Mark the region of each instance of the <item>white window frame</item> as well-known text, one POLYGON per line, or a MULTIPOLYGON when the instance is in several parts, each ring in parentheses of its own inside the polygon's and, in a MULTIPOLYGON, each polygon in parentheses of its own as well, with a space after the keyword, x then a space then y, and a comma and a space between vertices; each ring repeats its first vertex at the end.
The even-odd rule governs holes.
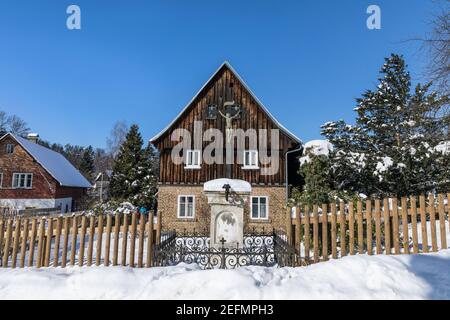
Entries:
POLYGON ((180 195, 178 196, 177 209, 177 217, 180 219, 194 219, 195 217, 195 206, 196 200, 194 195, 180 195), (186 203, 187 205, 187 198, 192 198, 192 216, 187 216, 186 203), (185 215, 183 216, 181 216, 181 198, 184 197, 185 199, 185 215))
POLYGON ((13 154, 14 152, 14 144, 6 144, 6 153, 9 154, 13 154))
POLYGON ((31 173, 13 173, 12 182, 12 188, 15 189, 32 189, 33 185, 33 174, 31 173), (24 176, 24 186, 22 186, 20 185, 21 177, 22 176, 24 176), (28 177, 31 177, 30 186, 27 186, 28 177), (17 181, 18 183, 15 187, 15 177, 17 176, 19 177, 17 181))
POLYGON ((250 219, 253 220, 268 220, 269 218, 269 197, 267 196, 251 196, 250 203, 250 219), (266 200, 266 217, 261 217, 261 204, 260 200, 261 198, 265 198, 266 200), (258 200, 258 217, 253 217, 253 199, 254 199, 257 198, 258 200))
POLYGON ((243 153, 243 169, 259 169, 259 155, 258 150, 245 150, 243 153), (249 163, 246 162, 247 156, 247 154, 250 154, 250 158, 249 156, 250 162, 251 162, 251 158, 252 159, 257 161, 254 163, 249 163), (252 154, 254 155, 252 158, 252 154))
POLYGON ((202 155, 201 150, 193 149, 186 151, 185 168, 188 169, 200 169, 201 167, 202 158, 201 155, 202 155), (197 157, 198 163, 192 163, 195 158, 194 155, 197 154, 197 157), (189 160, 191 160, 191 164, 190 162, 189 160))

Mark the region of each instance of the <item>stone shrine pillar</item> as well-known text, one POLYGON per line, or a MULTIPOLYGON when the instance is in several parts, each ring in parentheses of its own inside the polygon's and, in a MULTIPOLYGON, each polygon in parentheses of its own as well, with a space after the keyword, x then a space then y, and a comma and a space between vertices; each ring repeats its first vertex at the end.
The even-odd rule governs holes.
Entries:
POLYGON ((228 248, 233 248, 237 246, 243 247, 244 225, 244 206, 248 205, 248 201, 251 191, 251 185, 247 182, 242 180, 224 179, 210 180, 204 184, 204 193, 207 197, 211 208, 210 243, 211 247, 218 248, 222 247, 221 239, 225 240, 224 246, 228 248), (228 191, 223 187, 227 185, 230 187, 228 191))

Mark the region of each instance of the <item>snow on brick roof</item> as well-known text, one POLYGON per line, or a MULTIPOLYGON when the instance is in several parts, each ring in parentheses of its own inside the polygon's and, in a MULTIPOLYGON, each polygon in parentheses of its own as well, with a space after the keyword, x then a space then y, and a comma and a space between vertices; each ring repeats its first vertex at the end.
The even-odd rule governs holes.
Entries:
POLYGON ((3 138, 9 135, 19 143, 42 167, 63 186, 68 187, 73 187, 88 188, 92 187, 91 183, 61 154, 49 149, 23 138, 10 133, 7 133, 3 138))

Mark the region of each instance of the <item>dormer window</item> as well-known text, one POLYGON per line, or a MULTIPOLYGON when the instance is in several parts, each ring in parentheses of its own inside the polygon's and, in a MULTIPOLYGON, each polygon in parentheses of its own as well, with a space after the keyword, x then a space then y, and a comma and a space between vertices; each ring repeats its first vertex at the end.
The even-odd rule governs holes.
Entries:
POLYGON ((199 150, 187 150, 186 155, 185 169, 200 169, 201 167, 201 151, 199 150))
POLYGON ((244 151, 244 159, 243 164, 244 162, 243 169, 259 169, 258 156, 258 151, 256 150, 246 150, 248 151, 244 151))
POLYGON ((6 147, 6 153, 8 154, 12 154, 14 151, 14 145, 12 144, 7 144, 6 147))

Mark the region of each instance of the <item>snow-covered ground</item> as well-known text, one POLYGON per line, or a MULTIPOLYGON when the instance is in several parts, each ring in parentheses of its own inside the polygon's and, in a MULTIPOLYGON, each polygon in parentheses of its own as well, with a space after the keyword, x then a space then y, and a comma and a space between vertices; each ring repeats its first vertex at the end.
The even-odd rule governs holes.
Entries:
POLYGON ((300 268, 279 268, 247 267, 234 270, 200 270, 197 266, 183 264, 173 267, 142 269, 115 267, 103 267, 23 269, 0 269, 0 300, 9 299, 450 299, 450 250, 444 250, 439 253, 412 255, 386 256, 382 255, 376 256, 358 255, 300 268))

